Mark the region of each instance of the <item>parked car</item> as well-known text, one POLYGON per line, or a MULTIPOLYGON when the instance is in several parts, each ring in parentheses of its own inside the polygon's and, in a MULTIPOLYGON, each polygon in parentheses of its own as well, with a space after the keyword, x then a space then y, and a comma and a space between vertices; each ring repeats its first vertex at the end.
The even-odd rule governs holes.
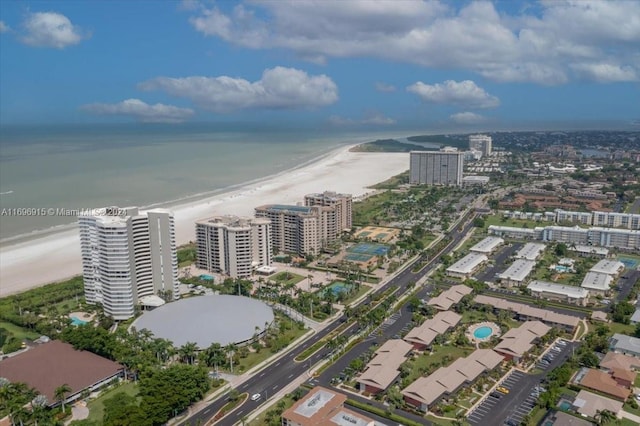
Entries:
POLYGON ((496 388, 497 391, 502 393, 504 394, 508 394, 510 392, 509 389, 506 388, 502 386, 500 386, 496 388))

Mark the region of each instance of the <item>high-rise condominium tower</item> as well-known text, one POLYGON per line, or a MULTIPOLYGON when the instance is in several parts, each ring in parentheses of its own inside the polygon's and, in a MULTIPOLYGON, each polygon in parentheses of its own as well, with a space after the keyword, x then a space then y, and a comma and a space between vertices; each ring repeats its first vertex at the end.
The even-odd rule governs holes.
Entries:
POLYGON ((458 186, 462 185, 463 169, 463 152, 410 151, 410 184, 416 184, 458 186))
POLYGON ((149 296, 168 295, 174 299, 179 297, 177 258, 174 219, 172 213, 166 210, 158 209, 140 213, 137 208, 132 207, 127 209, 111 208, 105 209, 104 214, 79 216, 79 224, 85 295, 88 304, 102 304, 105 314, 116 320, 125 320, 134 316, 134 307, 142 297, 149 296))
POLYGON ((217 216, 196 222, 197 256, 197 266, 208 271, 223 273, 232 277, 249 277, 255 267, 272 265, 271 223, 268 219, 260 218, 242 218, 235 216, 217 216))
POLYGON ((335 228, 336 236, 340 235, 344 230, 349 231, 352 226, 352 194, 339 194, 335 192, 326 191, 322 193, 308 194, 304 197, 304 202, 305 206, 319 206, 332 207, 335 212, 335 228))
POLYGON ((469 135, 469 149, 482 152, 484 156, 489 156, 492 151, 492 137, 485 135, 469 135))

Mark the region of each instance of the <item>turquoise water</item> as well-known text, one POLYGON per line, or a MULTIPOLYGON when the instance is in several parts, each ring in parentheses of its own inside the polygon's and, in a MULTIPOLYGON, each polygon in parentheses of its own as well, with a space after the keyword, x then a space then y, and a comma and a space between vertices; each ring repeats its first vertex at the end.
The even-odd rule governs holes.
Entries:
MULTIPOLYGON (((86 209, 105 206, 167 206, 216 194, 242 184, 276 174, 305 164, 345 144, 374 140, 372 134, 331 132, 324 129, 292 129, 284 127, 255 127, 213 123, 207 124, 163 125, 159 124, 136 125, 132 124, 53 126, 3 126, 0 130, 0 209, 30 208, 47 209, 86 209)), ((75 216, 54 215, 2 216, 0 240, 18 236, 22 238, 31 233, 75 223, 75 216)))
POLYGON ((78 326, 87 324, 87 321, 84 321, 76 317, 72 317, 74 316, 70 317, 72 325, 78 326))
POLYGON ((206 274, 203 274, 198 277, 201 279, 207 281, 212 281, 214 280, 214 276, 206 274))
POLYGON ((481 326, 483 327, 478 327, 473 333, 474 337, 478 339, 485 339, 492 335, 493 331, 491 327, 487 326, 481 326))
POLYGON ((562 265, 556 265, 555 268, 556 271, 559 272, 569 272, 570 270, 570 268, 566 266, 562 265))
POLYGON ((559 403, 558 407, 563 410, 567 411, 571 409, 572 405, 571 403, 565 400, 564 400, 559 403))

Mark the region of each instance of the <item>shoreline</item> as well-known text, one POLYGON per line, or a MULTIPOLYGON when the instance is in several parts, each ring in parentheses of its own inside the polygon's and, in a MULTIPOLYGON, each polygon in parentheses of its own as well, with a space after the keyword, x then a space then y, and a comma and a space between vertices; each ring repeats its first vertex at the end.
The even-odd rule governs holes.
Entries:
MULTIPOLYGON (((409 166, 408 153, 384 153, 350 152, 350 148, 360 143, 351 143, 329 151, 316 158, 279 173, 209 193, 204 197, 185 202, 178 201, 155 204, 144 208, 145 210, 162 206, 173 211, 176 231, 176 245, 181 246, 195 239, 195 221, 209 216, 230 214, 241 216, 253 216, 254 207, 269 203, 292 204, 302 202, 305 194, 327 190, 352 194, 355 198, 370 191, 368 187, 407 170, 409 166)), ((53 230, 48 234, 0 247, 0 298, 51 283, 61 281, 81 274, 80 244, 76 225, 69 224, 65 230, 53 230)))

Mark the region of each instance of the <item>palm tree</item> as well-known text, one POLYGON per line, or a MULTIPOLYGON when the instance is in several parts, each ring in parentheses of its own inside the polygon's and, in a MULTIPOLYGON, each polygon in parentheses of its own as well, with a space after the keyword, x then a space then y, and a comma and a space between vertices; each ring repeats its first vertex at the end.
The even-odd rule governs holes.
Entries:
POLYGON ((606 410, 597 410, 596 414, 594 418, 595 419, 597 424, 599 425, 603 425, 610 422, 611 421, 616 419, 616 415, 612 412, 608 410, 604 409, 606 410))
POLYGON ((61 402, 62 410, 64 414, 65 409, 64 404, 65 398, 68 393, 72 391, 69 385, 65 383, 55 389, 54 394, 55 399, 61 402))
POLYGON ((180 354, 181 359, 189 364, 193 364, 194 359, 198 348, 197 344, 193 342, 187 342, 178 349, 178 353, 180 354))
POLYGON ((235 344, 231 343, 230 343, 223 349, 225 349, 227 356, 229 359, 231 373, 233 373, 233 356, 235 355, 236 349, 237 349, 235 344))

